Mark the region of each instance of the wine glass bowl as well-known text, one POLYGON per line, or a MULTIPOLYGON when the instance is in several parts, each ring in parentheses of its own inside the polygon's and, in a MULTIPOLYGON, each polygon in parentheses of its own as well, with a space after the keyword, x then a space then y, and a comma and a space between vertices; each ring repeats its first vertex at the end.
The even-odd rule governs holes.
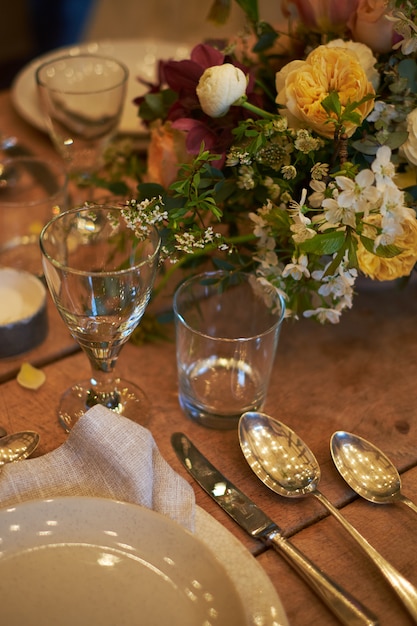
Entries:
POLYGON ((67 163, 69 173, 88 178, 100 168, 102 156, 106 146, 116 132, 124 106, 128 77, 128 69, 124 64, 114 59, 92 54, 80 54, 61 56, 48 60, 36 69, 36 80, 40 103, 45 119, 48 132, 57 150, 67 163))
POLYGON ((145 233, 133 230, 125 221, 123 208, 110 205, 93 205, 69 210, 53 218, 43 229, 40 238, 44 273, 53 301, 70 332, 89 359, 92 371, 91 378, 75 384, 62 397, 58 417, 66 430, 70 429, 83 413, 95 404, 101 404, 142 424, 146 423, 149 416, 149 403, 143 391, 134 384, 116 377, 114 371, 120 351, 140 322, 150 297, 159 259, 160 237, 155 228, 146 226, 145 233))

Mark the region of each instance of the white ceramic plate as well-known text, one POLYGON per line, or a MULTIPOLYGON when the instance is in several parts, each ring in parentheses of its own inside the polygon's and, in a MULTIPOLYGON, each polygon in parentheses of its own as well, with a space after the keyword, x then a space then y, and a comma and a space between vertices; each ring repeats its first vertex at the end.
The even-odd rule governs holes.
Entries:
POLYGON ((138 117, 138 109, 133 103, 134 98, 144 94, 146 90, 137 80, 138 76, 153 81, 156 76, 157 63, 159 59, 171 59, 180 60, 188 57, 191 49, 186 45, 173 43, 152 39, 142 40, 109 40, 86 43, 77 46, 63 47, 36 58, 23 68, 16 77, 12 85, 11 92, 12 101, 19 114, 28 122, 40 130, 45 131, 45 126, 40 108, 36 89, 35 72, 38 66, 46 60, 64 54, 76 55, 85 52, 94 53, 115 58, 127 65, 130 73, 126 101, 119 129, 119 133, 134 134, 144 133, 144 129, 138 117))
POLYGON ((217 528, 212 527, 212 518, 199 509, 197 515, 197 538, 166 517, 142 507, 100 498, 67 497, 28 502, 0 511, 0 596, 7 599, 1 610, 2 620, 10 626, 38 626, 43 623, 71 626, 109 625, 134 626, 141 623, 151 626, 237 626, 261 624, 267 626, 287 623, 281 604, 267 576, 249 553, 243 554, 223 536, 218 544, 217 528), (226 561, 235 561, 233 568, 225 569, 226 561))

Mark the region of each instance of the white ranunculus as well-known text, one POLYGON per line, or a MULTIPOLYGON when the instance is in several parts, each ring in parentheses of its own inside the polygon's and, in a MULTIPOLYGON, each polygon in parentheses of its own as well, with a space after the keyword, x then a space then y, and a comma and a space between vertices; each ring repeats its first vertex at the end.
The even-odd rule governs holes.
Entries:
POLYGON ((407 119, 407 127, 408 137, 402 146, 401 149, 409 163, 417 166, 417 108, 416 108, 408 114, 407 119))
POLYGON ((199 81, 196 91, 199 99, 202 110, 211 117, 215 118, 220 117, 226 114, 232 104, 245 94, 247 83, 245 74, 238 68, 231 64, 224 64, 217 66, 213 66, 205 70, 199 81))

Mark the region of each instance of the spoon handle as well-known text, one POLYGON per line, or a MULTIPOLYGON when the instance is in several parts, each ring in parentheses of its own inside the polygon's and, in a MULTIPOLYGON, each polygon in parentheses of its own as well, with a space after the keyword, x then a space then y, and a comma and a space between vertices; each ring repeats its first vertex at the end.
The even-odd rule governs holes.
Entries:
POLYGON ((269 533, 269 538, 271 546, 286 559, 289 564, 296 570, 316 593, 344 626, 378 626, 379 623, 376 617, 345 590, 338 585, 335 581, 331 579, 302 553, 280 533, 269 533))
POLYGON ((413 619, 417 624, 417 589, 390 564, 377 550, 373 548, 363 536, 354 528, 331 502, 319 491, 316 490, 312 492, 315 496, 325 507, 341 524, 345 529, 375 564, 397 594, 413 619))
POLYGON ((400 495, 398 499, 400 501, 406 505, 412 510, 416 513, 417 513, 417 505, 407 497, 405 495, 401 494, 400 495))

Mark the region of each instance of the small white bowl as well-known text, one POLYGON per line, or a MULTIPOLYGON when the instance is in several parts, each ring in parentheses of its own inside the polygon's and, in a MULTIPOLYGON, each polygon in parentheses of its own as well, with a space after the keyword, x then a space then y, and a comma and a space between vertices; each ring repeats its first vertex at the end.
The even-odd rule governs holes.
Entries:
POLYGON ((46 289, 41 281, 36 277, 28 272, 6 267, 0 267, 0 358, 15 356, 28 351, 40 344, 46 337, 48 330, 46 302, 46 289))

